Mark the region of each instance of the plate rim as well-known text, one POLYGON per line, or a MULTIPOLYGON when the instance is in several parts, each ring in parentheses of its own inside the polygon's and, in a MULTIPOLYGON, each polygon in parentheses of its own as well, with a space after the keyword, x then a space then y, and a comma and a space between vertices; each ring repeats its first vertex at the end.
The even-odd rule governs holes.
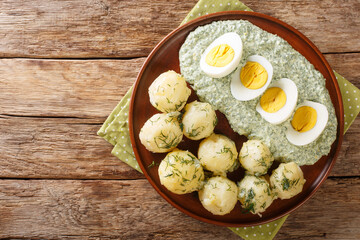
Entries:
POLYGON ((308 38, 295 28, 284 22, 274 17, 262 13, 246 11, 239 11, 224 11, 213 13, 196 18, 174 29, 161 40, 152 50, 144 62, 137 76, 131 96, 129 111, 129 130, 131 142, 135 157, 143 173, 148 181, 162 198, 164 198, 171 205, 187 215, 204 222, 227 227, 242 227, 255 226, 272 222, 290 214, 307 202, 317 191, 327 178, 333 167, 339 154, 343 140, 344 126, 344 112, 343 103, 339 86, 334 73, 328 62, 320 51, 308 38), (270 219, 247 224, 245 223, 235 223, 223 222, 216 220, 205 218, 183 208, 173 201, 164 193, 159 189, 147 172, 147 170, 140 160, 140 157, 135 144, 136 143, 134 133, 133 119, 134 103, 137 89, 141 78, 148 64, 161 46, 167 42, 174 35, 190 25, 196 24, 203 21, 223 15, 248 15, 253 16, 271 21, 288 29, 294 33, 309 45, 319 57, 330 75, 331 80, 334 85, 337 99, 339 103, 339 108, 338 129, 336 138, 337 144, 334 154, 332 157, 330 164, 319 182, 309 194, 298 204, 294 207, 270 219))

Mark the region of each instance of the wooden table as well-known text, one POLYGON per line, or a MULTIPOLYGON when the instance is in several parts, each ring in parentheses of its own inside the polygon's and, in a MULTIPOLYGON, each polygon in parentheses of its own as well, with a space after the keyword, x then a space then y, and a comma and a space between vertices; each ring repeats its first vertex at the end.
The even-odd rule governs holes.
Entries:
MULTIPOLYGON (((179 2, 175 0, 122 0, 71 0, 61 1, 35 0, 31 1, 15 0, 0 0, 0 203, 0 238, 52 238, 191 239, 240 239, 226 228, 206 224, 190 218, 172 207, 159 196, 142 175, 111 155, 112 146, 95 134, 110 112, 133 83, 144 60, 156 43, 177 26, 195 4, 197 0, 179 2)), ((360 239, 360 150, 360 119, 357 118, 345 136, 341 152, 330 176, 311 200, 291 215, 277 235, 276 239, 360 239)), ((323 53, 332 67, 360 88, 360 0, 334 0, 314 1, 310 0, 276 1, 244 0, 245 4, 255 10, 283 20, 298 29, 313 41, 323 53)))

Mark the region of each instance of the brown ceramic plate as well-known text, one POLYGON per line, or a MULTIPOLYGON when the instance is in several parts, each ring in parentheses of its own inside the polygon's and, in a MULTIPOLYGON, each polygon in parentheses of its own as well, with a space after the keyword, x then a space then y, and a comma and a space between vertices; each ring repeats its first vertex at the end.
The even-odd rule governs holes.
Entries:
MULTIPOLYGON (((190 216, 205 222, 225 226, 249 226, 261 224, 272 221, 288 214, 304 204, 316 191, 328 175, 333 166, 341 146, 343 135, 343 108, 341 96, 337 82, 332 70, 323 56, 313 43, 297 30, 278 19, 259 13, 238 11, 211 14, 198 18, 174 30, 159 43, 150 54, 142 67, 137 79, 131 99, 129 119, 131 141, 136 158, 147 179, 160 195, 176 208, 190 216), (139 140, 139 132, 144 123, 158 111, 149 103, 148 88, 158 75, 168 70, 174 70, 180 73, 178 53, 180 48, 188 34, 199 26, 220 20, 238 20, 240 19, 247 20, 265 30, 281 37, 287 41, 299 52, 307 58, 323 75, 326 79, 326 86, 330 93, 338 121, 337 138, 333 144, 329 155, 322 157, 315 165, 302 167, 306 181, 302 192, 289 200, 275 200, 271 206, 261 216, 250 214, 244 214, 238 202, 233 211, 229 214, 222 216, 216 216, 205 210, 198 199, 198 192, 182 195, 173 194, 160 184, 158 173, 158 166, 149 167, 153 161, 158 164, 167 154, 155 154, 146 150, 139 140)), ((232 131, 226 119, 221 113, 217 113, 220 120, 214 132, 225 134, 235 141, 239 151, 246 138, 232 131)), ((178 147, 182 149, 188 149, 196 155, 199 141, 191 141, 186 138, 178 147)), ((227 176, 237 182, 243 177, 244 173, 241 168, 227 176)), ((196 99, 194 92, 189 101, 196 99)))

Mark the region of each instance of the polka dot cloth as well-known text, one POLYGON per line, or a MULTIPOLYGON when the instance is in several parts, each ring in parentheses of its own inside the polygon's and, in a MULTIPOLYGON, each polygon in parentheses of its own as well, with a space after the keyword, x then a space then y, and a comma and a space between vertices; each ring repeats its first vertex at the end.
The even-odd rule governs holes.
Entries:
POLYGON ((338 82, 342 97, 343 101, 344 111, 344 131, 346 132, 359 113, 360 111, 360 93, 359 89, 340 75, 338 73, 334 72, 338 82))
POLYGON ((132 87, 129 90, 106 120, 100 129, 97 134, 102 137, 114 146, 114 147, 111 153, 118 158, 140 172, 142 172, 135 158, 131 144, 129 133, 128 122, 129 103, 132 91, 132 87))
MULTIPOLYGON (((114 146, 114 147, 111 153, 118 158, 132 167, 141 172, 140 168, 135 158, 131 145, 129 134, 128 123, 129 101, 131 96, 132 88, 131 88, 111 113, 98 132, 98 135, 102 137, 114 146)), ((340 75, 335 72, 342 95, 344 108, 345 130, 346 131, 359 113, 360 109, 360 91, 352 84, 340 75)), ((221 1, 217 0, 200 0, 185 18, 182 24, 187 22, 199 16, 220 11, 238 10, 253 11, 238 0, 225 0, 221 1)), ((241 237, 246 240, 272 240, 288 216, 282 218, 267 224, 251 227, 228 228, 241 237)))
POLYGON ((221 11, 241 10, 246 11, 253 11, 245 5, 239 1, 235 0, 221 0, 223 1, 215 0, 200 0, 185 18, 181 24, 183 24, 197 17, 204 15, 221 11))
POLYGON ((246 227, 230 228, 229 229, 246 240, 269 240, 273 239, 287 218, 289 216, 284 217, 270 223, 257 226, 250 227, 246 227))

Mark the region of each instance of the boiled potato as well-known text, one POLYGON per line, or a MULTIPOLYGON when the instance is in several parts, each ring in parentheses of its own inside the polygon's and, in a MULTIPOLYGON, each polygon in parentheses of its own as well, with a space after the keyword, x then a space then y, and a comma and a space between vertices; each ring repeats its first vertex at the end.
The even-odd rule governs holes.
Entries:
POLYGON ((185 106, 185 112, 182 119, 184 135, 188 138, 192 140, 199 140, 203 138, 207 137, 211 135, 217 123, 217 119, 215 111, 209 103, 194 101, 185 106))
POLYGON ((263 212, 270 206, 273 201, 273 195, 270 188, 269 184, 264 177, 258 177, 251 175, 247 175, 238 183, 239 191, 238 197, 241 204, 242 208, 254 214, 258 214, 263 212))
POLYGON ((199 192, 199 198, 204 208, 215 215, 224 215, 231 212, 235 206, 237 201, 238 188, 235 183, 228 179, 220 176, 216 176, 209 179, 204 186, 199 192))
POLYGON ((302 191, 303 186, 306 181, 303 176, 303 173, 300 167, 294 162, 290 162, 288 163, 281 163, 278 168, 274 170, 270 178, 270 183, 276 196, 282 199, 288 199, 296 195, 302 191))
POLYGON ((168 71, 159 75, 150 86, 148 90, 149 95, 151 104, 157 109, 162 112, 169 112, 178 111, 182 110, 185 105, 187 100, 191 93, 191 90, 187 87, 185 79, 179 74, 174 71, 168 71))
POLYGON ((166 156, 161 162, 158 169, 158 172, 161 184, 163 185, 170 191, 177 194, 184 194, 192 192, 200 189, 203 183, 204 178, 204 174, 203 169, 199 161, 193 154, 188 151, 178 150, 180 149, 176 149, 171 152, 166 155, 166 156))
POLYGON ((235 144, 232 140, 225 136, 220 134, 213 134, 201 141, 198 151, 198 157, 200 161, 204 168, 212 172, 217 175, 225 175, 226 172, 234 170, 235 167, 238 166, 238 157, 237 159, 238 153, 235 144))
POLYGON ((242 166, 246 171, 247 173, 258 176, 266 174, 269 168, 273 164, 274 159, 269 149, 262 141, 258 140, 249 140, 244 143, 240 151, 239 155, 239 159, 242 166))
POLYGON ((146 148, 148 150, 155 153, 169 152, 173 149, 179 144, 182 139, 183 135, 179 120, 178 120, 180 113, 178 112, 171 113, 162 113, 156 114, 146 121, 144 125, 140 131, 139 137, 141 142, 146 148))

